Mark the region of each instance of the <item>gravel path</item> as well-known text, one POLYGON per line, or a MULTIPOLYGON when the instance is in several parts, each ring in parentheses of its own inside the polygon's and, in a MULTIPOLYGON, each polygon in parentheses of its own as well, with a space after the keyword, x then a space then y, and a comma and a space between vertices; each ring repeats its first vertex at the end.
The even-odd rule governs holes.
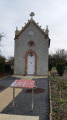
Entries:
POLYGON ((10 86, 16 79, 21 79, 17 77, 13 77, 9 76, 9 77, 0 78, 0 86, 4 86, 6 88, 1 90, 0 91, 1 92, 10 86))
MULTIPOLYGON (((49 80, 46 78, 37 78, 35 79, 34 79, 37 86, 39 88, 45 89, 45 92, 41 93, 37 93, 35 94, 34 92, 34 108, 32 113, 31 110, 31 99, 32 95, 30 91, 30 93, 26 92, 26 90, 21 91, 19 95, 15 98, 15 107, 13 110, 12 106, 12 102, 1 112, 7 114, 24 115, 35 116, 39 116, 39 120, 49 120, 49 85, 48 84, 49 80)), ((12 77, 10 81, 11 81, 11 83, 17 78, 12 77)), ((6 85, 7 87, 7 84, 10 85, 9 83, 6 83, 6 85)), ((7 82, 8 82, 8 80, 4 80, 7 82)), ((9 77, 8 79, 10 79, 9 77)))

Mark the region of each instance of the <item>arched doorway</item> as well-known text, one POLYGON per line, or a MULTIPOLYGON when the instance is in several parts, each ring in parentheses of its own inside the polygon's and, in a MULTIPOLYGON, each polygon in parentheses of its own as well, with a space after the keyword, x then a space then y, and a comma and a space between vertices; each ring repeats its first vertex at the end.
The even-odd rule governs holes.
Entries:
POLYGON ((29 50, 26 54, 25 59, 25 74, 36 74, 37 68, 37 58, 36 54, 33 50, 29 50))
POLYGON ((35 72, 35 57, 33 53, 31 51, 27 58, 27 74, 34 74, 35 72))

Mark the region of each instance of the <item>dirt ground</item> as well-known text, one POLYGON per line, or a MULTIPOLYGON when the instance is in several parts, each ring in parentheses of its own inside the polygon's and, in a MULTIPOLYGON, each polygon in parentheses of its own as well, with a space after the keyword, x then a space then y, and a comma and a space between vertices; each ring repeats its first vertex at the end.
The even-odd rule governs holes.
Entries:
POLYGON ((52 106, 52 120, 67 120, 67 72, 65 72, 63 76, 58 76, 54 74, 52 75, 55 75, 50 77, 51 92, 52 106))
POLYGON ((10 73, 0 73, 0 78, 2 78, 6 76, 10 75, 10 73))

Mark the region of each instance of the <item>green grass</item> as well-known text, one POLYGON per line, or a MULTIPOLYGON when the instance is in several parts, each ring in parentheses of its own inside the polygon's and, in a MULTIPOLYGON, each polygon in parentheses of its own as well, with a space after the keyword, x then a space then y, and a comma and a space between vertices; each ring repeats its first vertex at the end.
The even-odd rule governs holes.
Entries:
POLYGON ((64 89, 67 89, 67 83, 63 83, 65 84, 61 87, 64 89))
MULTIPOLYGON (((66 104, 67 106, 67 95, 66 97, 67 91, 67 82, 65 78, 64 77, 63 75, 62 78, 59 76, 50 76, 50 80, 51 92, 52 108, 53 115, 52 116, 52 120, 67 120, 67 116, 66 118, 67 114, 66 110, 67 112, 66 104), (60 91, 61 89, 61 93, 60 91)), ((67 75, 67 72, 64 73, 67 75)), ((54 67, 53 69, 55 69, 54 67)), ((67 67, 66 68, 67 70, 67 67)))
MULTIPOLYGON (((52 70, 56 70, 56 67, 52 67, 52 70)), ((65 70, 67 71, 67 66, 65 66, 65 70)))
POLYGON ((53 108, 53 110, 52 108, 53 112, 58 113, 59 112, 59 108, 53 108))
POLYGON ((67 100, 60 99, 59 103, 64 104, 67 100))
POLYGON ((67 66, 65 66, 65 70, 67 71, 67 66))
POLYGON ((56 82, 60 79, 57 77, 50 77, 50 80, 54 82, 56 82))
POLYGON ((52 67, 52 70, 56 70, 56 67, 52 67))

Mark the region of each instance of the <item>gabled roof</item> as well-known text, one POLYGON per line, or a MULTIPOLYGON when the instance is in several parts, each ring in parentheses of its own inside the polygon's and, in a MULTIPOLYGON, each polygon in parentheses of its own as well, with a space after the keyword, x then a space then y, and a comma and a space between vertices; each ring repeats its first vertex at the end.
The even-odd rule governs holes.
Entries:
POLYGON ((49 46, 50 44, 50 38, 48 36, 48 31, 49 31, 47 26, 45 31, 37 24, 39 23, 36 23, 33 19, 33 15, 34 17, 33 12, 30 14, 31 18, 32 19, 28 20, 28 21, 25 25, 20 31, 17 29, 16 28, 15 34, 15 38, 13 39, 18 39, 18 38, 23 32, 30 24, 31 23, 33 23, 39 30, 40 31, 44 34, 45 38, 48 38, 49 40, 49 46))
POLYGON ((27 23, 20 32, 19 35, 28 27, 30 23, 33 23, 45 36, 45 33, 43 29, 33 20, 29 20, 27 23))
POLYGON ((15 39, 19 39, 18 38, 22 33, 29 25, 31 23, 33 23, 42 33, 46 36, 44 37, 48 37, 44 30, 33 20, 29 20, 25 26, 20 30, 22 31, 18 31, 17 29, 17 34, 15 34, 15 39))

